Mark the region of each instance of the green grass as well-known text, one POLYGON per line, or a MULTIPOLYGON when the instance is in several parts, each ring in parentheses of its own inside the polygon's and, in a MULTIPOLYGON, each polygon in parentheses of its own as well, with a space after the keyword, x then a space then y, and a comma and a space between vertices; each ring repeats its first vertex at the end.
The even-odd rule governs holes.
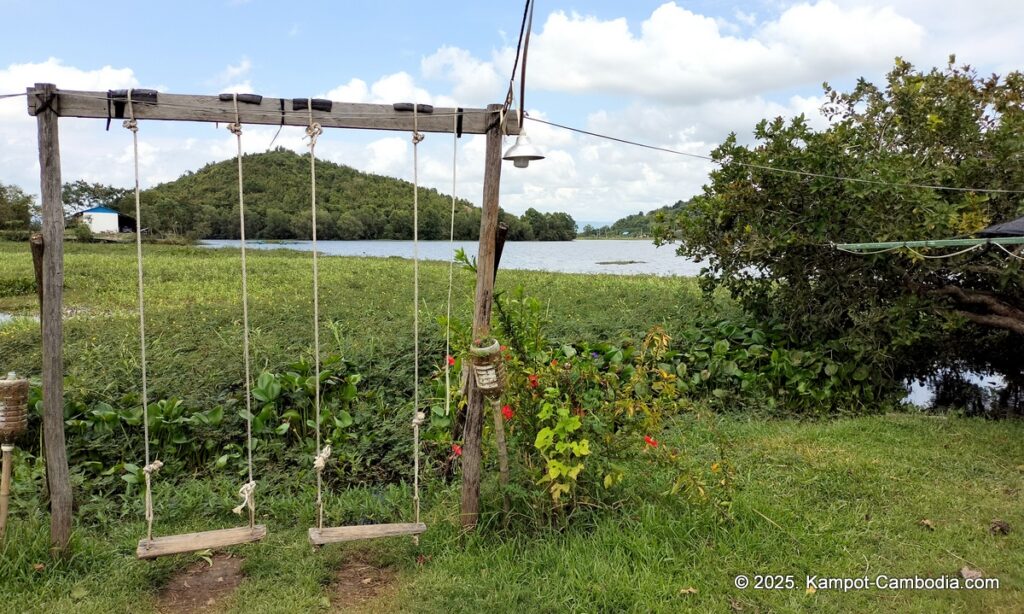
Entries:
MULTIPOLYGON (((304 532, 312 524, 315 494, 307 468, 258 476, 260 516, 271 532, 265 542, 232 549, 244 558, 245 581, 222 608, 234 612, 328 611, 333 574, 353 555, 399 569, 397 589, 378 608, 408 611, 614 611, 873 612, 1019 612, 1024 606, 1024 424, 906 414, 812 422, 720 418, 730 459, 739 472, 732 521, 723 522, 706 508, 663 493, 671 477, 642 457, 627 466, 622 491, 632 496, 617 510, 581 510, 564 530, 541 529, 515 534, 501 530, 492 475, 485 484, 483 523, 479 531, 465 537, 457 530, 458 488, 431 478, 425 483, 424 516, 430 527, 418 548, 405 538, 311 550, 304 532), (1001 581, 1000 590, 805 592, 804 576, 952 576, 965 564, 1001 581), (793 574, 797 588, 779 591, 739 590, 732 585, 734 575, 793 574), (987 526, 996 517, 1011 524, 1010 535, 989 535, 987 526)), ((197 560, 193 555, 140 563, 132 554, 144 528, 139 493, 97 503, 84 488, 75 492, 80 508, 70 558, 52 562, 47 553, 48 521, 27 463, 19 463, 9 533, 0 553, 0 612, 153 612, 159 590, 173 573, 197 560)), ((237 252, 147 245, 147 300, 155 396, 178 395, 199 403, 225 396, 240 380, 237 252)), ((85 245, 67 247, 68 386, 115 398, 137 387, 133 262, 131 246, 85 245)), ((705 313, 731 309, 725 300, 708 307, 690 280, 500 272, 499 291, 520 284, 549 304, 557 339, 635 336, 657 323, 675 329, 705 313)), ((325 258, 323 264, 324 317, 337 323, 339 348, 373 379, 407 368, 411 301, 410 265, 399 260, 325 258)), ((252 310, 259 365, 281 365, 308 351, 310 342, 308 254, 257 251, 252 258, 252 310)), ((219 474, 209 479, 157 483, 158 534, 234 526, 237 478, 219 474)), ((329 522, 409 520, 409 485, 379 485, 332 492, 327 499, 329 522)), ((0 311, 32 314, 35 297, 20 280, 32 277, 26 247, 0 241, 0 311)), ((38 323, 22 320, 0 327, 0 367, 38 376, 38 323)), ((706 441, 706 431, 688 415, 674 418, 658 436, 662 445, 693 455, 706 441)), ((434 316, 443 312, 447 270, 442 264, 425 265, 425 309, 434 316)), ((455 312, 469 314, 472 276, 458 272, 455 312)), ((440 359, 441 329, 430 316, 426 341, 430 355, 440 359)))
MULTIPOLYGON (((150 245, 144 247, 150 384, 153 398, 178 396, 193 404, 217 399, 242 381, 240 281, 238 251, 150 245)), ((112 400, 138 387, 138 354, 134 245, 68 245, 66 256, 66 361, 69 386, 100 390, 112 400)), ((321 272, 322 341, 326 351, 339 351, 375 382, 390 378, 411 382, 412 314, 412 269, 408 260, 368 258, 324 258, 321 272)), ((695 317, 702 300, 695 283, 689 280, 623 277, 611 275, 567 275, 510 270, 499 272, 496 291, 510 291, 520 284, 547 304, 553 323, 548 332, 557 339, 636 337, 655 324, 671 327, 695 317)), ((309 353, 312 345, 311 263, 309 253, 251 250, 249 258, 250 317, 255 369, 279 367, 309 353)), ((438 321, 446 312, 448 265, 434 262, 421 266, 422 343, 425 357, 439 366, 443 356, 444 331, 438 321)), ((26 245, 0 241, 0 312, 36 313, 36 299, 31 289, 32 266, 26 245)), ((39 375, 39 330, 36 322, 24 319, 0 329, 0 364, 31 376, 39 375)), ((457 269, 453 295, 452 317, 465 328, 471 320, 474 280, 471 273, 457 269)))
MULTIPOLYGON (((1024 510, 1020 504, 1024 487, 1024 424, 894 415, 816 423, 725 420, 720 426, 732 442, 732 456, 741 473, 734 521, 722 524, 702 509, 660 494, 649 468, 641 461, 629 468, 627 488, 643 495, 644 502, 617 511, 576 516, 567 530, 508 535, 494 527, 495 498, 485 498, 485 527, 477 534, 461 539, 455 525, 458 490, 435 482, 428 484, 424 515, 430 527, 418 549, 405 538, 311 551, 305 540, 305 529, 313 520, 313 488, 276 475, 267 484, 259 506, 270 533, 265 542, 234 549, 244 558, 245 581, 225 609, 238 612, 314 611, 328 607, 332 574, 353 554, 399 569, 399 589, 389 606, 404 611, 490 611, 499 603, 504 611, 728 611, 733 600, 747 611, 1016 612, 1024 601, 1024 510), (952 576, 965 564, 1001 581, 998 591, 866 591, 805 594, 804 576, 952 576), (731 579, 740 574, 793 574, 798 588, 780 591, 737 590, 731 579), (990 536, 986 530, 994 517, 1007 521, 1014 530, 1007 536, 990 536), (934 522, 934 532, 918 524, 926 518, 934 522), (417 553, 427 558, 417 566, 417 553)), ((127 522, 77 527, 70 561, 55 563, 48 560, 44 514, 16 513, 0 565, 0 587, 7 611, 151 611, 160 587, 174 571, 197 559, 188 555, 149 563, 133 560, 132 551, 144 528, 138 513, 129 514, 127 522), (44 571, 32 571, 34 562, 47 565, 44 571)), ((233 484, 196 482, 158 490, 158 531, 173 532, 232 525, 233 484)), ((335 518, 348 513, 376 521, 408 518, 408 488, 389 487, 380 489, 355 489, 331 496, 327 506, 335 518)), ((661 444, 686 450, 695 433, 685 418, 669 428, 661 444)))

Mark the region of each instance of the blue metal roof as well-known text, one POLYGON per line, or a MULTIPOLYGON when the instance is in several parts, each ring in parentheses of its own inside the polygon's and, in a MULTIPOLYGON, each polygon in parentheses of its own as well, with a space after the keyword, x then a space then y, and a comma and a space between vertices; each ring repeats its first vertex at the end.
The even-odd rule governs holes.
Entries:
POLYGON ((119 214, 119 212, 108 207, 98 206, 100 207, 95 207, 78 212, 82 214, 87 213, 108 213, 119 214))

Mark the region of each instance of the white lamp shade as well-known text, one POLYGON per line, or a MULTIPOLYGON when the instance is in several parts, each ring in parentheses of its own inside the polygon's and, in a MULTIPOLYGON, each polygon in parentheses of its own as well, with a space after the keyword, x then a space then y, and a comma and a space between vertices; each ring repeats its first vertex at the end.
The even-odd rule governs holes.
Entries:
POLYGON ((504 154, 503 159, 513 161, 516 168, 526 168, 531 161, 542 160, 545 156, 531 142, 524 130, 518 135, 514 144, 504 154))

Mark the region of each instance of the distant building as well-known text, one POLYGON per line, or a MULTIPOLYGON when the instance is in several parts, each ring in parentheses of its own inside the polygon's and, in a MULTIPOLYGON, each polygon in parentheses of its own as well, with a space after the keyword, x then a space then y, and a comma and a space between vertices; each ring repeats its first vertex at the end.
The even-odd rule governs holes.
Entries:
POLYGON ((72 215, 72 220, 79 220, 88 227, 94 233, 105 233, 134 232, 136 227, 135 218, 121 214, 115 210, 100 206, 78 212, 72 215))

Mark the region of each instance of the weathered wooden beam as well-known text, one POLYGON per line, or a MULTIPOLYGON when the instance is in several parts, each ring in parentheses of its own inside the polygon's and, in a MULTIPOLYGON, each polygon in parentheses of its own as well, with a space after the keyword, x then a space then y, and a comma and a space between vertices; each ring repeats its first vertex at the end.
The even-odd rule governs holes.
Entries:
MULTIPOLYGON (((134 115, 139 120, 185 121, 230 123, 236 121, 234 100, 222 100, 217 96, 172 94, 159 92, 155 104, 142 101, 133 103, 134 115)), ((395 110, 394 105, 338 102, 331 102, 331 111, 312 110, 312 119, 323 127, 377 130, 413 131, 413 111, 395 110)), ((264 97, 259 104, 238 103, 238 116, 242 124, 281 125, 306 127, 309 123, 310 114, 304 107, 300 110, 293 110, 293 100, 264 97)), ((119 120, 116 105, 108 104, 108 92, 65 90, 56 90, 60 117, 94 118, 119 120)), ((500 106, 492 105, 487 109, 462 109, 462 134, 485 134, 500 118, 500 106)), ((454 128, 452 119, 460 110, 456 108, 434 107, 432 113, 418 112, 418 128, 420 132, 451 133, 454 128)), ((36 115, 41 105, 35 88, 28 88, 28 114, 36 115)), ((507 134, 519 134, 517 113, 510 113, 505 117, 507 134)), ((127 110, 122 106, 122 114, 127 117, 127 110)))
POLYGON ((50 497, 51 525, 51 550, 57 556, 66 552, 70 538, 72 523, 72 495, 65 443, 63 393, 63 326, 62 317, 64 212, 63 208, 58 127, 60 102, 53 84, 37 84, 29 97, 42 111, 37 116, 42 208, 42 234, 45 247, 43 254, 43 303, 41 311, 42 350, 43 427, 46 463, 46 473, 50 497))
POLYGON ((320 546, 331 543, 388 537, 411 535, 418 535, 426 531, 427 527, 422 523, 393 523, 394 524, 359 525, 338 527, 310 528, 308 534, 310 542, 316 546, 320 546))
MULTIPOLYGON (((502 157, 502 136, 500 128, 496 125, 487 133, 481 221, 477 262, 477 276, 473 330, 473 339, 482 339, 489 336, 495 276, 495 256, 499 209, 500 178, 502 157)), ((470 377, 462 460, 463 475, 461 493, 460 522, 465 529, 477 526, 479 512, 479 496, 481 469, 482 421, 484 397, 470 377)), ((487 110, 499 110, 501 105, 490 105, 487 110)))
POLYGON ((148 559, 164 556, 210 549, 217 549, 262 540, 267 534, 266 526, 261 525, 242 527, 227 529, 175 535, 155 538, 151 540, 143 539, 139 541, 136 553, 137 558, 148 559))

